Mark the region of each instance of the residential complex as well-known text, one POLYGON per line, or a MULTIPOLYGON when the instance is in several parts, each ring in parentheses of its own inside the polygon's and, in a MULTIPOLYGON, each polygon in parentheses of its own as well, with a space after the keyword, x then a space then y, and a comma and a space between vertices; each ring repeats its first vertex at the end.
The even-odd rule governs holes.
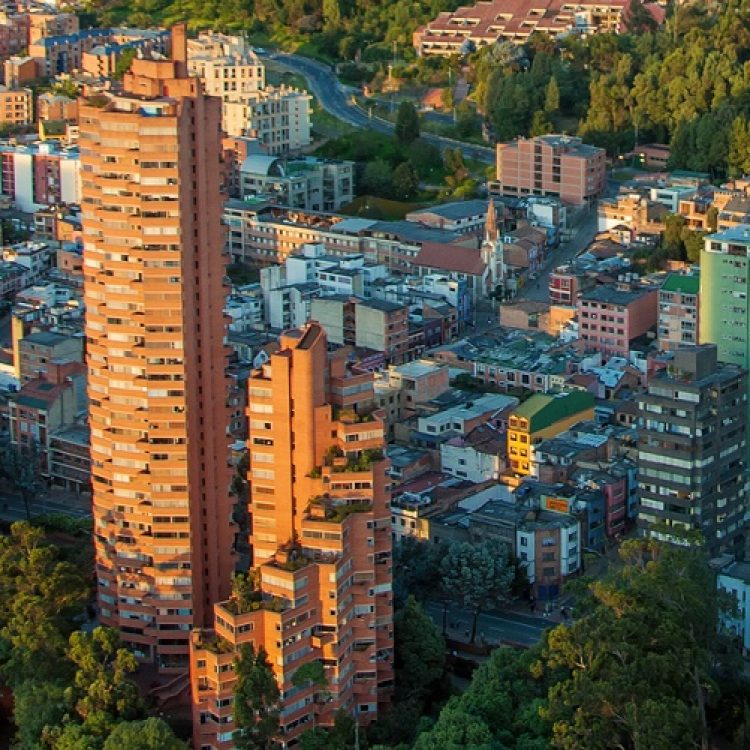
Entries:
POLYGON ((342 708, 364 726, 375 720, 388 702, 393 688, 393 643, 390 496, 383 422, 373 400, 372 374, 352 374, 343 355, 329 356, 325 330, 314 322, 302 329, 285 332, 268 361, 249 375, 250 511, 252 515, 252 592, 242 597, 236 595, 216 605, 214 629, 194 632, 192 652, 193 738, 195 747, 227 750, 233 747, 232 687, 236 680, 233 664, 238 647, 247 643, 266 650, 281 692, 281 745, 286 748, 296 743, 300 733, 311 726, 331 726, 335 711, 342 708), (320 661, 326 673, 326 700, 320 700, 320 687, 295 685, 294 675, 304 664, 320 661))
POLYGON ((561 135, 545 135, 532 138, 521 138, 509 143, 499 143, 497 147, 497 185, 492 187, 502 195, 519 196, 537 195, 558 197, 562 202, 576 205, 591 205, 604 189, 606 182, 606 165, 604 149, 584 144, 580 138, 561 135))
POLYGON ((414 33, 413 45, 420 56, 449 56, 469 53, 481 47, 505 41, 523 45, 532 34, 547 34, 553 37, 560 37, 573 33, 584 35, 595 33, 617 32, 625 27, 630 0, 500 0, 480 0, 472 6, 461 7, 454 11, 442 11, 435 19, 414 33))
POLYGON ((750 290, 750 225, 740 225, 706 237, 700 259, 701 270, 699 292, 700 342, 717 344, 719 361, 736 364, 746 369, 750 366, 750 308, 747 303, 750 290))
POLYGON ((234 532, 231 515, 226 361, 224 303, 225 298, 220 175, 220 101, 204 95, 199 79, 188 77, 184 26, 173 29, 172 59, 135 59, 124 78, 122 93, 80 104, 83 181, 83 225, 88 385, 97 588, 101 622, 119 629, 122 639, 139 657, 163 671, 186 671, 191 627, 210 624, 213 603, 227 597, 234 564, 234 532))
POLYGON ((667 371, 650 380, 646 394, 639 397, 639 439, 638 443, 639 487, 638 525, 645 535, 684 544, 691 543, 689 532, 700 531, 711 555, 723 551, 744 554, 744 517, 747 503, 745 486, 746 450, 747 371, 733 364, 718 365, 716 345, 702 345, 677 349, 667 371))
POLYGON ((225 133, 231 136, 250 136, 257 139, 264 152, 273 155, 296 152, 311 143, 310 127, 310 102, 312 98, 307 92, 285 86, 274 87, 266 85, 264 66, 255 53, 247 47, 242 37, 205 32, 188 43, 189 67, 191 74, 202 77, 207 94, 219 97, 222 103, 222 123, 225 133))

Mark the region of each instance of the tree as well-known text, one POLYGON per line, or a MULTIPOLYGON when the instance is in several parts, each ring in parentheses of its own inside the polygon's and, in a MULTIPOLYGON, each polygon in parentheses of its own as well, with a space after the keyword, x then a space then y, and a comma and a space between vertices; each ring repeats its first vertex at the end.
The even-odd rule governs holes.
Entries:
POLYGON ((327 688, 328 684, 324 666, 321 661, 316 659, 303 665, 296 671, 292 677, 292 682, 295 687, 304 688, 311 687, 318 688, 313 697, 313 730, 315 729, 316 719, 316 712, 315 707, 326 700, 329 695, 327 688))
POLYGON ((393 196, 401 200, 407 200, 413 197, 419 188, 419 177, 413 165, 407 161, 399 165, 394 171, 392 176, 393 196))
POLYGON ((716 206, 712 205, 707 211, 706 218, 707 228, 709 232, 717 232, 718 216, 719 211, 716 206))
POLYGON ((395 135, 397 139, 401 144, 408 145, 418 138, 420 134, 420 127, 418 114, 413 104, 408 101, 402 101, 398 108, 395 126, 395 135))
POLYGON ((186 750, 187 746, 175 736, 169 725, 160 718, 151 717, 144 720, 123 722, 117 725, 105 742, 102 750, 186 750))
POLYGON ((121 80, 130 68, 133 60, 136 56, 136 49, 134 48, 123 49, 115 66, 113 77, 116 80, 121 80))
POLYGON ((750 121, 743 117, 736 117, 732 123, 729 140, 728 167, 728 174, 732 177, 738 177, 750 173, 750 121))
POLYGON ((412 164, 421 178, 425 179, 431 176, 433 172, 440 169, 442 159, 440 151, 438 148, 420 138, 414 141, 409 145, 407 153, 409 162, 412 164))
POLYGON ((479 615, 486 608, 498 605, 506 600, 514 577, 514 568, 510 560, 509 553, 504 546, 486 541, 480 544, 462 543, 451 544, 441 564, 442 583, 444 591, 461 606, 469 610, 472 614, 471 643, 475 641, 479 615))
POLYGON ((550 79, 545 91, 544 110, 548 115, 556 112, 560 109, 560 92, 556 78, 553 75, 550 79))
POLYGON ((394 596, 394 605, 397 610, 404 607, 410 595, 422 602, 437 593, 440 587, 439 582, 436 578, 435 572, 447 550, 445 545, 428 544, 413 537, 405 537, 393 546, 393 562, 394 578, 393 582, 394 596))
POLYGON ((405 606, 395 617, 395 663, 397 692, 400 699, 415 699, 424 700, 434 688, 436 683, 443 674, 445 665, 445 643, 434 623, 414 597, 410 595, 405 606))
POLYGON ((389 164, 385 161, 379 158, 366 164, 361 182, 361 186, 364 193, 382 197, 391 197, 393 193, 393 172, 389 164))
POLYGON ((243 644, 234 663, 234 667, 237 678, 234 697, 234 721, 237 728, 233 739, 238 750, 267 750, 272 747, 273 740, 279 729, 279 689, 266 653, 262 645, 256 653, 252 644, 243 644))
POLYGON ((503 647, 493 651, 488 661, 475 671, 470 685, 464 693, 450 699, 441 712, 434 726, 419 736, 414 750, 457 750, 462 747, 481 748, 504 748, 519 750, 545 750, 549 747, 551 724, 540 716, 540 709, 544 707, 544 699, 550 684, 550 678, 538 665, 541 652, 539 647, 524 651, 503 647))
POLYGON ((46 543, 43 531, 25 522, 17 522, 12 525, 10 535, 0 537, 0 669, 6 681, 12 686, 28 680, 40 680, 70 675, 63 661, 68 636, 73 629, 74 618, 81 613, 87 593, 87 587, 79 572, 70 563, 60 560, 58 549, 46 543))
POLYGON ((40 457, 37 443, 33 442, 27 447, 10 444, 5 446, 0 457, 0 470, 5 478, 9 480, 20 495, 24 503, 27 520, 31 520, 31 501, 42 491, 44 484, 41 478, 39 468, 40 457))
POLYGON ((17 729, 14 746, 19 750, 38 750, 40 743, 51 728, 61 725, 68 709, 65 684, 61 682, 40 682, 30 679, 17 685, 13 692, 14 701, 13 710, 14 723, 17 729))
POLYGON ((341 8, 338 0, 323 0, 322 9, 325 31, 337 31, 341 26, 341 8))
POLYGON ((532 137, 551 133, 553 129, 552 123, 548 120, 544 110, 537 110, 533 116, 530 128, 530 134, 532 137))
POLYGON ((110 628, 99 626, 90 634, 79 630, 71 635, 68 657, 77 668, 70 694, 71 701, 84 726, 91 734, 101 737, 106 736, 119 721, 139 718, 143 710, 137 686, 129 677, 137 670, 137 660, 131 652, 122 646, 118 632, 110 628))
POLYGON ((573 750, 592 750, 617 747, 662 750, 677 747, 708 747, 708 700, 718 692, 714 676, 726 670, 721 665, 722 638, 718 629, 719 604, 712 572, 698 547, 680 547, 652 542, 625 542, 620 549, 625 567, 590 585, 592 601, 588 614, 569 627, 561 626, 552 631, 544 653, 547 669, 564 669, 568 673, 550 689, 548 719, 554 723, 553 746, 573 750))

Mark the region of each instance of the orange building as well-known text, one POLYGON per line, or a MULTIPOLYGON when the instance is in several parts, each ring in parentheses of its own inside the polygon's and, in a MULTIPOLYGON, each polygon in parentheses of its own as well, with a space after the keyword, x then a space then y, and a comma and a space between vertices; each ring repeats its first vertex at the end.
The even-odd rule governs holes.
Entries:
POLYGON ((10 89, 4 86, 0 86, 0 124, 7 125, 24 125, 32 122, 33 114, 33 92, 28 88, 10 89))
POLYGON ((393 690, 392 574, 388 463, 384 456, 384 423, 374 401, 372 374, 352 374, 344 354, 328 355, 325 330, 316 322, 284 334, 275 353, 249 377, 249 435, 253 568, 256 585, 250 596, 232 598, 215 606, 215 629, 194 633, 191 660, 194 748, 233 749, 232 695, 235 678, 232 663, 239 645, 249 643, 266 649, 282 695, 281 740, 284 748, 293 746, 300 732, 315 725, 330 725, 337 709, 345 709, 365 725, 375 720, 393 690), (293 676, 302 665, 317 660, 324 665, 326 688, 293 686, 293 676))
POLYGON ((199 79, 187 77, 185 28, 173 29, 173 60, 136 59, 124 78, 122 94, 80 101, 80 136, 87 354, 97 586, 101 622, 119 629, 124 642, 141 658, 164 672, 187 672, 191 628, 211 622, 213 604, 227 597, 234 564, 234 527, 231 521, 228 394, 225 301, 223 237, 221 224, 220 101, 204 95, 199 79))

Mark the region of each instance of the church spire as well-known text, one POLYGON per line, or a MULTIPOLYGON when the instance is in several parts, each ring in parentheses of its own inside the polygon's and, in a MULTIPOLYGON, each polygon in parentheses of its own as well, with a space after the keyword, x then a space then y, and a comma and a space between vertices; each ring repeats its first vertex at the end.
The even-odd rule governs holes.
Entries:
POLYGON ((497 216, 493 198, 492 196, 489 197, 487 216, 485 226, 485 241, 494 244, 497 239, 498 234, 497 231, 497 216))

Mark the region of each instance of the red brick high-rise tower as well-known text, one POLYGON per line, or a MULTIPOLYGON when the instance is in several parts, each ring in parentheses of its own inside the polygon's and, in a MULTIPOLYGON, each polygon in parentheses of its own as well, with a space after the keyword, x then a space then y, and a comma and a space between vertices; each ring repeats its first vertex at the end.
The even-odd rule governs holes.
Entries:
POLYGON ((234 564, 234 528, 231 519, 226 360, 224 304, 226 296, 222 226, 220 100, 205 95, 200 81, 187 75, 185 28, 174 28, 172 60, 135 59, 124 79, 122 92, 81 100, 80 121, 87 353, 96 561, 101 622, 119 629, 123 639, 142 659, 167 672, 187 670, 191 627, 210 623, 213 604, 227 597, 234 564))
POLYGON ((364 725, 375 720, 390 697, 393 685, 393 625, 389 463, 385 457, 382 412, 375 410, 372 373, 353 373, 343 352, 329 356, 325 331, 318 323, 310 323, 304 329, 285 332, 270 360, 249 377, 249 449, 254 589, 216 605, 214 630, 194 633, 191 670, 195 747, 227 750, 234 747, 232 695, 236 679, 232 663, 240 646, 247 643, 267 651, 281 694, 280 739, 284 747, 292 746, 301 732, 315 725, 331 725, 336 709, 344 709, 364 725), (318 660, 325 671, 325 685, 298 685, 293 678, 300 666, 318 660))

